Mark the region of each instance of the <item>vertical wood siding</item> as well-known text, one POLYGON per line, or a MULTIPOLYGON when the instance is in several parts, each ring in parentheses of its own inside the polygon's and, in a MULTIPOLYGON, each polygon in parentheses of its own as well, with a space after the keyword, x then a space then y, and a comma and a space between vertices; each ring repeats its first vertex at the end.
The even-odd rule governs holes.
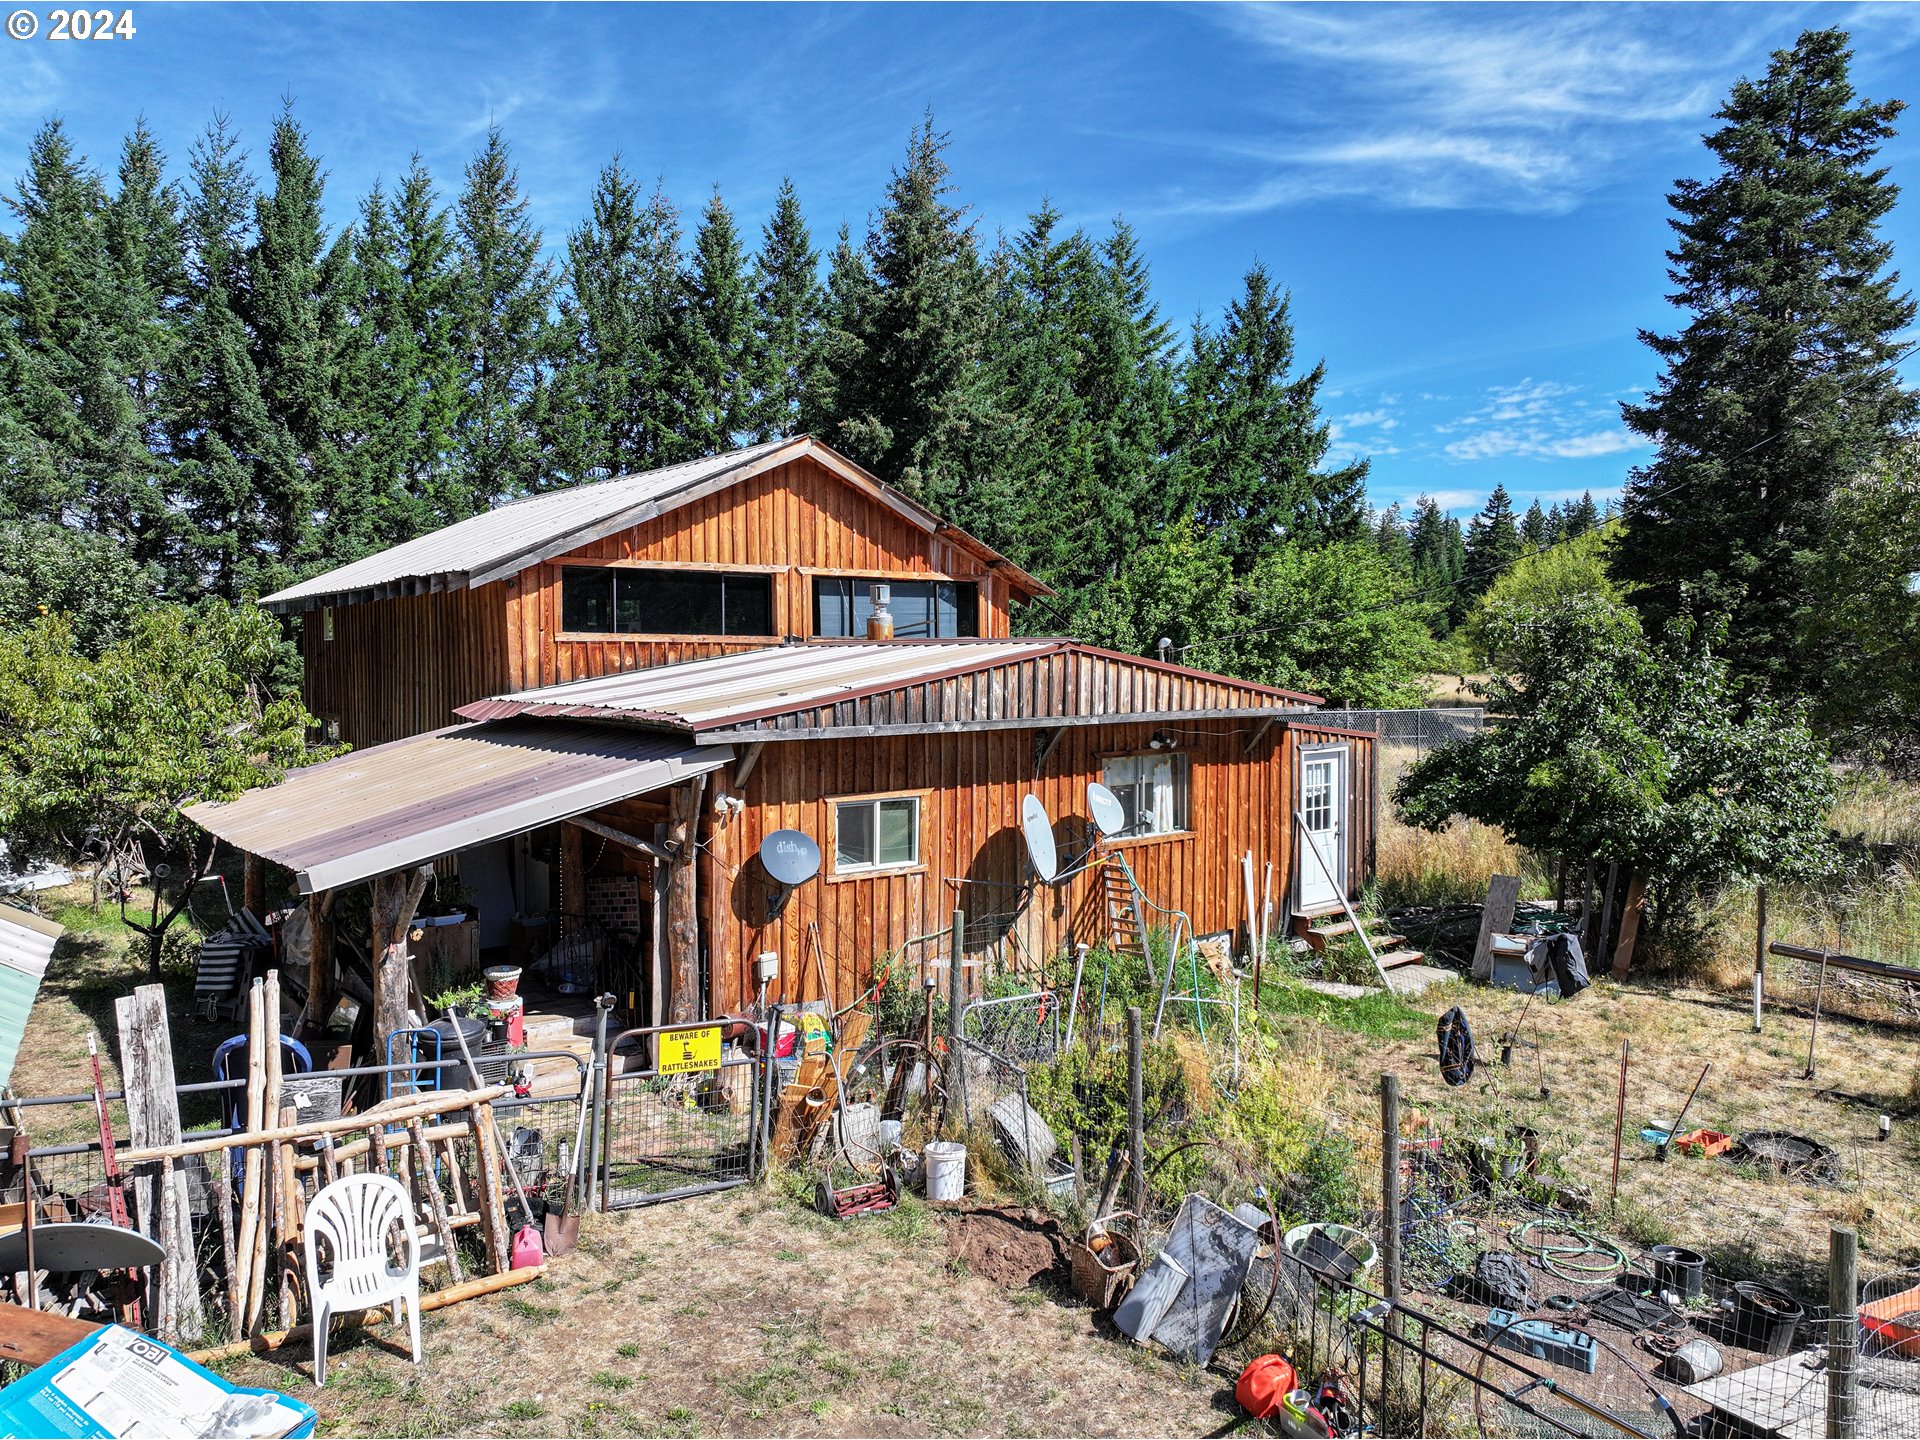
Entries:
POLYGON ((502 585, 494 584, 475 591, 457 590, 373 601, 334 609, 334 639, 326 641, 322 614, 308 613, 301 622, 307 708, 322 719, 338 721, 341 738, 358 749, 459 723, 454 708, 510 687, 502 585))
MULTIPOLYGON (((728 923, 718 927, 703 913, 703 931, 723 938, 713 957, 714 997, 720 1008, 736 1008, 752 997, 751 957, 769 948, 780 954, 789 997, 818 990, 809 975, 808 924, 817 922, 837 1001, 843 1005, 870 982, 875 962, 911 938, 944 930, 955 907, 968 911, 970 945, 984 950, 997 935, 1016 930, 1026 953, 1038 959, 1064 952, 1075 940, 1098 941, 1105 921, 1096 877, 1089 873, 1057 887, 1036 886, 1020 904, 1028 868, 1018 822, 1021 798, 1031 790, 1052 815, 1063 856, 1077 854, 1089 829, 1084 786, 1101 777, 1104 755, 1144 751, 1155 726, 1073 726, 1064 733, 1037 779, 1034 772, 1037 730, 996 730, 926 736, 768 743, 745 789, 746 810, 729 823, 728 923), (835 880, 827 838, 833 799, 891 791, 926 791, 921 814, 923 865, 905 873, 835 880), (763 836, 782 828, 803 830, 828 850, 822 875, 795 890, 777 919, 768 920, 769 886, 755 857, 763 836)), ((1253 722, 1207 721, 1184 727, 1181 742, 1191 767, 1190 833, 1127 843, 1124 848, 1150 900, 1189 913, 1199 933, 1244 932, 1246 913, 1240 856, 1252 850, 1257 884, 1268 859, 1275 863, 1274 903, 1282 908, 1290 888, 1296 747, 1315 734, 1272 725, 1247 754, 1253 722)), ((1354 746, 1354 874, 1364 876, 1369 845, 1371 739, 1341 736, 1354 746)), ((735 794, 730 770, 720 788, 735 794)))

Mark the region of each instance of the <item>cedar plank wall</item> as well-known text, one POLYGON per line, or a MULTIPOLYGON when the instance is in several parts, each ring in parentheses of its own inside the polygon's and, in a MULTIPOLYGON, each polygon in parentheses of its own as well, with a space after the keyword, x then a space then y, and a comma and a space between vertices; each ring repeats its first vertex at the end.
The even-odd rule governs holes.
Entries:
POLYGON ((341 738, 357 749, 457 723, 454 707, 506 689, 509 682, 502 586, 492 585, 476 591, 451 590, 336 607, 334 640, 325 641, 323 615, 316 610, 301 617, 307 707, 322 720, 337 719, 341 738))
POLYGON ((1010 633, 1010 588, 974 555, 871 500, 811 459, 802 458, 516 576, 473 590, 454 590, 336 607, 334 642, 325 642, 319 611, 302 618, 308 708, 323 718, 338 718, 342 738, 357 749, 456 723, 455 708, 492 694, 767 646, 772 639, 602 637, 578 640, 560 639, 560 569, 567 564, 637 560, 774 570, 774 612, 783 634, 811 635, 810 569, 903 577, 934 575, 979 584, 981 636, 1002 638, 1010 633))
POLYGON ((802 458, 521 573, 505 590, 513 688, 526 688, 765 647, 780 637, 628 637, 560 638, 560 571, 567 564, 647 562, 773 570, 773 614, 783 636, 812 634, 810 570, 900 577, 937 576, 979 584, 981 636, 995 637, 1009 634, 1009 587, 970 552, 925 531, 859 492, 811 459, 802 458))
MULTIPOLYGON (((1021 796, 1034 791, 1052 815, 1064 858, 1077 852, 1086 827, 1085 783, 1100 778, 1101 756, 1144 751, 1155 725, 1068 727, 1038 780, 1034 778, 1035 742, 1045 731, 1013 728, 925 736, 769 742, 747 786, 745 811, 731 822, 730 850, 737 868, 732 884, 731 954, 714 957, 715 998, 720 1010, 735 1010, 752 998, 751 957, 766 948, 779 952, 788 998, 815 998, 806 938, 808 921, 817 921, 837 1004, 844 1006, 870 981, 874 960, 916 936, 946 929, 954 907, 968 910, 970 944, 983 947, 993 933, 985 912, 1004 908, 1027 869, 1018 825, 1021 796), (922 808, 922 869, 902 874, 841 880, 830 879, 829 810, 832 798, 919 788, 929 792, 922 808), (767 923, 767 888, 755 855, 763 835, 780 828, 798 829, 821 840, 826 857, 822 875, 793 892, 779 920, 767 923), (954 886, 949 876, 1001 882, 954 886)), ((1192 765, 1189 835, 1131 842, 1123 846, 1151 901, 1188 912, 1201 934, 1244 931, 1246 908, 1239 858, 1253 850, 1257 888, 1266 860, 1275 861, 1276 932, 1284 930, 1297 745, 1319 738, 1350 740, 1354 748, 1353 874, 1365 875, 1372 740, 1273 725, 1248 755, 1243 751, 1254 721, 1214 720, 1184 724, 1181 744, 1192 765)), ((1095 875, 1088 873, 1055 890, 1038 886, 1018 924, 1029 955, 1048 960, 1076 940, 1099 941, 1105 920, 1095 875)), ((717 931, 703 911, 703 932, 717 931)))

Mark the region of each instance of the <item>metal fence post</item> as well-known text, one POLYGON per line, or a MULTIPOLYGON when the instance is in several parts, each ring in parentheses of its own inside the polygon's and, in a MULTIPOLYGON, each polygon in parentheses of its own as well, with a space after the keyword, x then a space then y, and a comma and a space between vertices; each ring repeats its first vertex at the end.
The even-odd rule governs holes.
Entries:
POLYGON ((1757 1034, 1762 1032, 1768 928, 1767 889, 1762 885, 1756 888, 1756 934, 1752 988, 1752 1032, 1757 1034))
POLYGON ((1828 1350, 1827 1355, 1828 1389, 1825 1433, 1830 1437, 1851 1437, 1857 1434, 1857 1375, 1856 1370, 1858 1269, 1857 1232, 1851 1227, 1837 1226, 1830 1228, 1828 1350))
MULTIPOLYGON (((1384 1071, 1380 1077, 1382 1246, 1382 1278, 1385 1297, 1397 1304, 1402 1294, 1400 1155, 1400 1094, 1398 1077, 1384 1071)), ((1389 1402, 1389 1395, 1401 1356, 1395 1353, 1400 1328, 1398 1315, 1390 1310, 1385 1319, 1386 1334, 1383 1338, 1381 1373, 1383 1411, 1389 1402)))
POLYGON ((1145 1204, 1144 1107, 1144 1066, 1142 1014, 1136 1005, 1127 1009, 1128 1041, 1128 1137, 1131 1177, 1129 1186, 1130 1208, 1137 1217, 1143 1217, 1145 1204))
POLYGON ((949 1135, 955 1133, 955 1116, 960 1131, 964 1131, 969 1122, 965 1059, 962 1049, 962 1023, 965 991, 962 961, 966 928, 965 912, 957 909, 952 912, 949 969, 949 1003, 947 1089, 947 1118, 949 1135))

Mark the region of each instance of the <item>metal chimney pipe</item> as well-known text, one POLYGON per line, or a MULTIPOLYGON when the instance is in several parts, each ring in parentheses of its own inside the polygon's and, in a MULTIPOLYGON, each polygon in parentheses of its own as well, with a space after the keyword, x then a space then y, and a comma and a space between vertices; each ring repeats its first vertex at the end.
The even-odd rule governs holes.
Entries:
POLYGON ((883 583, 876 583, 871 587, 872 609, 867 621, 866 636, 869 640, 882 641, 893 640, 895 633, 894 620, 889 610, 890 586, 883 583))

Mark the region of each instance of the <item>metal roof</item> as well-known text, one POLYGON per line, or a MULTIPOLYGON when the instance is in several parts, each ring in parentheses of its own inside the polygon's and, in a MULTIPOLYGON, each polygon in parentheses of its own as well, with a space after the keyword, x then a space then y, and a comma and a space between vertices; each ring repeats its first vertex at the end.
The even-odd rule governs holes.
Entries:
POLYGON ((1052 594, 1049 588, 980 542, 894 490, 825 444, 805 435, 769 441, 719 455, 521 498, 265 596, 260 603, 272 612, 289 613, 401 594, 480 587, 605 536, 621 532, 794 459, 808 456, 927 531, 941 533, 987 560, 991 568, 1012 576, 1018 589, 1030 594, 1052 594))
POLYGON ((62 926, 11 906, 0 906, 0 1085, 7 1084, 24 1035, 33 1004, 57 941, 65 933, 62 926))
POLYGON ((521 832, 717 769, 733 757, 727 747, 688 748, 685 741, 656 733, 584 724, 512 722, 461 725, 376 746, 291 772, 279 784, 250 791, 232 802, 191 805, 184 814, 246 853, 263 856, 295 871, 303 894, 345 885, 521 832))
MULTIPOLYGON (((1152 681, 1206 691, 1204 698, 1122 706, 1113 714, 1178 714, 1190 710, 1297 710, 1320 702, 1315 697, 1114 653, 1062 639, 980 639, 924 641, 810 641, 626 672, 503 695, 458 708, 457 713, 472 720, 499 720, 517 716, 623 720, 696 733, 754 724, 781 715, 844 704, 1050 658, 1087 669, 1128 671, 1152 681)), ((1102 720, 1105 697, 1070 683, 1001 687, 975 716, 998 723, 1044 725, 1069 719, 1102 720)), ((965 715, 950 708, 941 712, 961 728, 965 715)), ((886 721, 870 716, 864 722, 884 729, 886 721)))

